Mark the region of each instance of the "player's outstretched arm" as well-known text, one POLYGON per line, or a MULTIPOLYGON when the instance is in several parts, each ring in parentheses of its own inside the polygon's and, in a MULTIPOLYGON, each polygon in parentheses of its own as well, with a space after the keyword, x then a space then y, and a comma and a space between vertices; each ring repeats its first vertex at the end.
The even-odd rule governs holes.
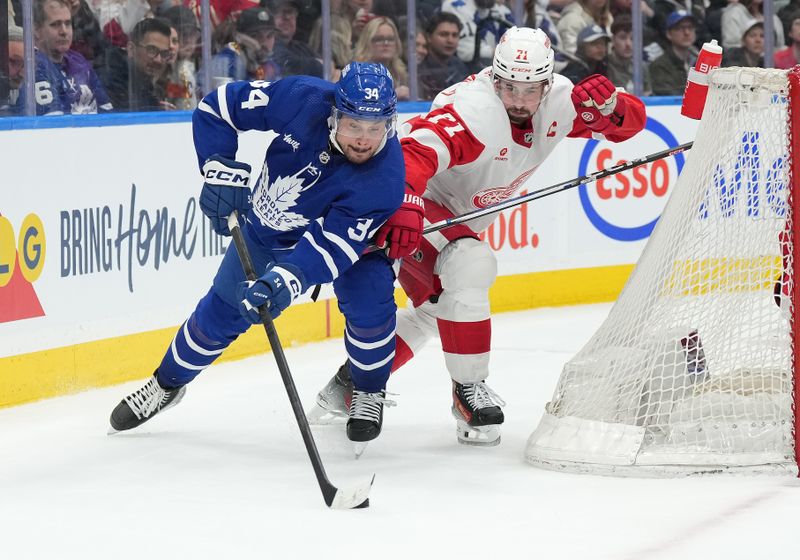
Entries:
POLYGON ((617 142, 629 139, 644 128, 646 115, 643 103, 635 96, 619 91, 607 77, 595 74, 586 78, 574 86, 571 93, 571 98, 577 114, 569 137, 589 137, 595 133, 602 134, 606 139, 617 142))

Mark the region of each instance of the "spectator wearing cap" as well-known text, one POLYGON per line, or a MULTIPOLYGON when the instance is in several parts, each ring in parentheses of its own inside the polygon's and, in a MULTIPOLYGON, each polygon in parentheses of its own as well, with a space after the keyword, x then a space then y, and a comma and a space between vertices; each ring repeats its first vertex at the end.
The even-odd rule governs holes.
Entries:
POLYGON ((236 21, 233 41, 228 42, 220 52, 213 57, 211 63, 212 85, 213 89, 225 83, 242 80, 261 80, 274 81, 281 78, 281 69, 272 57, 278 32, 275 26, 275 20, 266 8, 259 7, 243 10, 236 21))
POLYGON ((439 12, 431 17, 425 29, 428 42, 428 53, 418 66, 418 77, 421 99, 434 99, 442 90, 461 81, 469 75, 468 67, 456 55, 461 26, 461 22, 458 17, 451 13, 445 12, 439 12))
POLYGON ((790 14, 788 18, 789 26, 789 37, 790 45, 774 53, 774 67, 780 69, 789 69, 798 64, 800 60, 800 9, 790 14))
MULTIPOLYGON (((728 6, 723 10, 721 18, 722 36, 722 49, 740 47, 744 33, 751 24, 752 19, 763 22, 763 0, 729 0, 728 6)), ((785 41, 782 23, 778 16, 774 14, 775 46, 784 46, 785 41)))
POLYGON ((309 75, 322 78, 323 74, 322 62, 318 54, 313 51, 307 43, 295 39, 297 32, 297 20, 302 7, 298 0, 268 0, 266 4, 270 12, 274 17, 278 34, 275 45, 274 54, 274 59, 279 65, 284 76, 293 75, 309 75))
POLYGON ((177 38, 177 48, 174 54, 174 59, 168 63, 163 77, 166 99, 179 110, 193 110, 197 105, 200 92, 197 84, 198 50, 200 39, 200 30, 197 19, 191 9, 181 5, 171 7, 162 13, 163 19, 169 23, 177 38))
POLYGON ((301 9, 301 5, 297 2, 293 0, 271 0, 266 2, 264 7, 268 8, 275 19, 275 23, 279 39, 287 42, 293 40, 297 32, 297 22, 301 9))
POLYGON ((654 95, 682 95, 685 88, 688 72, 696 60, 697 52, 694 46, 696 35, 696 20, 690 13, 683 10, 679 10, 671 13, 666 21, 666 35, 668 43, 663 54, 651 63, 650 72, 654 95))
MULTIPOLYGON (((626 14, 620 14, 614 21, 611 27, 611 47, 607 58, 608 68, 608 77, 615 86, 624 88, 628 91, 633 91, 633 52, 632 21, 630 16, 626 14)), ((643 65, 642 77, 643 95, 650 95, 652 90, 650 78, 649 65, 643 65)))
POLYGON ((163 75, 165 67, 170 56, 170 26, 159 18, 146 18, 137 23, 131 31, 126 49, 113 47, 106 51, 104 61, 97 71, 107 89, 116 110, 126 111, 151 111, 170 110, 176 108, 166 100, 166 95, 158 79, 163 75))
POLYGON ((666 49, 670 43, 666 35, 667 27, 667 20, 674 11, 686 11, 695 18, 695 45, 699 46, 712 38, 710 29, 708 25, 707 7, 715 2, 724 2, 728 0, 652 0, 654 14, 651 20, 652 27, 658 34, 661 46, 666 49))
POLYGON ((610 0, 577 0, 565 7, 557 24, 557 28, 563 42, 562 48, 569 55, 575 55, 577 48, 577 36, 582 30, 591 25, 596 24, 608 31, 613 22, 613 18, 610 12, 610 0))
POLYGON ((759 21, 751 18, 749 26, 745 30, 741 40, 740 46, 723 49, 723 54, 721 66, 726 67, 734 66, 741 67, 764 67, 764 26, 763 21, 759 21))
POLYGON ((492 63, 495 47, 506 30, 515 24, 514 18, 510 9, 502 3, 495 0, 444 0, 441 11, 455 14, 461 21, 462 25, 457 52, 458 56, 472 72, 477 72, 492 63))
POLYGON ((577 36, 577 48, 575 56, 560 73, 576 84, 591 75, 597 74, 607 76, 607 61, 608 47, 611 37, 601 26, 594 24, 584 28, 577 36))

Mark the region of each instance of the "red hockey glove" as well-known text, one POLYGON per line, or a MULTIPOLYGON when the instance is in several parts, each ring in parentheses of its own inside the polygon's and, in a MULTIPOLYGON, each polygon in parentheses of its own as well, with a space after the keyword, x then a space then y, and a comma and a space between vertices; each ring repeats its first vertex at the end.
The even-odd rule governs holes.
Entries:
POLYGON ((398 259, 412 254, 419 250, 422 237, 424 211, 422 198, 413 191, 411 187, 407 184, 403 203, 399 208, 378 231, 375 237, 375 244, 380 248, 386 248, 386 254, 392 259, 398 259))
POLYGON ((616 89, 612 82, 604 76, 595 74, 586 78, 574 86, 571 96, 573 104, 578 115, 588 128, 592 131, 602 133, 612 126, 618 126, 622 123, 626 110, 626 103, 623 97, 618 97, 616 89))

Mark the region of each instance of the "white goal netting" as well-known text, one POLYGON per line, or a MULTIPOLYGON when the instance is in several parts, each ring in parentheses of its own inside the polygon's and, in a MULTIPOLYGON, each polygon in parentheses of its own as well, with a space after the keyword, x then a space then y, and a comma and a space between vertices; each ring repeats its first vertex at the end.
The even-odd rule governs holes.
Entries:
POLYGON ((790 104, 788 71, 730 68, 712 72, 708 100, 692 151, 668 203, 632 275, 601 328, 565 367, 539 426, 529 438, 525 458, 541 467, 604 474, 639 475, 673 475, 727 471, 768 471, 791 472, 796 468, 794 449, 792 306, 792 218, 790 190, 790 104), (777 298, 773 291, 778 281, 783 295, 777 298))

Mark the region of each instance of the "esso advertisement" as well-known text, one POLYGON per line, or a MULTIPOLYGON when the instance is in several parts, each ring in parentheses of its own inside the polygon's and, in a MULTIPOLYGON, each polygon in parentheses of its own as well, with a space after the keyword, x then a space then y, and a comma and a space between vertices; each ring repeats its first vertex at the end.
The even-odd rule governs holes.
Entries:
MULTIPOLYGON (((579 196, 582 209, 593 226, 605 236, 618 241, 637 241, 649 237, 666 203, 670 190, 675 184, 685 161, 684 155, 679 153, 607 177, 579 187, 579 196)), ((669 129, 656 119, 648 117, 646 129, 632 139, 621 143, 607 141, 588 140, 580 157, 578 175, 583 176, 677 146, 679 142, 669 129)))

